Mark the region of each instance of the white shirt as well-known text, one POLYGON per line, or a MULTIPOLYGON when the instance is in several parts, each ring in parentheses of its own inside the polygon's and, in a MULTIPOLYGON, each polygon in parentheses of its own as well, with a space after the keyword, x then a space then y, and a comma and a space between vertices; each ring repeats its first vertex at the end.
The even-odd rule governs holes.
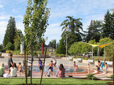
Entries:
POLYGON ((13 67, 11 67, 11 76, 14 76, 12 77, 17 76, 17 68, 13 67))

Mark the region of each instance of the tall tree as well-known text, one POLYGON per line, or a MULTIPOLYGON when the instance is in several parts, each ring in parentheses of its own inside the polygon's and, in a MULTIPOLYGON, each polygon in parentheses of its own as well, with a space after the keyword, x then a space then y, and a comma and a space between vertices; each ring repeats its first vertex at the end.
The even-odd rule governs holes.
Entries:
POLYGON ((100 40, 101 34, 101 30, 103 25, 102 21, 96 21, 98 20, 94 21, 96 20, 91 20, 91 22, 88 28, 87 27, 88 31, 87 33, 86 40, 87 42, 91 40, 95 39, 96 43, 97 42, 100 40))
POLYGON ((38 46, 39 44, 39 49, 40 49, 42 37, 46 29, 48 24, 47 21, 48 23, 49 14, 50 12, 48 8, 46 8, 47 4, 47 0, 28 0, 28 5, 26 10, 26 14, 25 14, 23 22, 25 27, 25 42, 27 46, 27 49, 31 50, 30 51, 31 56, 32 54, 31 61, 31 82, 30 80, 31 84, 32 85, 32 69, 33 63, 32 59, 33 60, 34 53, 37 49, 38 51, 38 46))
POLYGON ((66 37, 68 41, 68 45, 67 43, 68 46, 68 50, 71 45, 72 44, 75 42, 81 41, 82 40, 81 36, 85 35, 84 34, 80 32, 82 30, 83 32, 82 24, 81 20, 80 22, 81 18, 76 19, 71 16, 67 16, 66 18, 68 18, 62 22, 61 25, 62 27, 63 25, 62 29, 64 30, 61 36, 62 36, 62 37, 65 41, 66 43, 66 37), (67 28, 70 30, 65 29, 67 28))
POLYGON ((17 29, 16 34, 14 41, 15 50, 19 50, 20 48, 20 44, 23 40, 23 35, 21 30, 17 29))
POLYGON ((65 46, 64 39, 61 39, 59 42, 59 44, 57 48, 56 53, 61 54, 65 54, 66 53, 65 49, 66 51, 65 46))
POLYGON ((114 39, 114 12, 111 16, 111 14, 108 10, 107 13, 105 15, 104 20, 104 24, 102 36, 105 37, 109 37, 113 39, 114 39))
POLYGON ((16 33, 16 25, 15 18, 11 17, 10 18, 8 22, 7 29, 4 37, 3 44, 5 48, 6 46, 10 41, 13 45, 14 44, 14 40, 16 33))

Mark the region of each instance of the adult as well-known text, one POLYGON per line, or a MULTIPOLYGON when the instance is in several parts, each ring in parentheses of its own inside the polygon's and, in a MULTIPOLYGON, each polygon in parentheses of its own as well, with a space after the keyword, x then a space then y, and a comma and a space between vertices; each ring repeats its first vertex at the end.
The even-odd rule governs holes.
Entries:
POLYGON ((43 67, 42 63, 42 59, 41 61, 39 57, 38 64, 40 71, 41 72, 43 67))
POLYGON ((10 75, 11 73, 11 77, 17 77, 17 68, 16 63, 13 63, 13 65, 10 69, 11 71, 10 75))
POLYGON ((3 75, 5 72, 4 64, 2 63, 0 66, 0 77, 3 77, 3 75))
POLYGON ((13 65, 13 58, 12 60, 13 55, 11 54, 10 53, 10 58, 8 59, 8 63, 9 75, 10 73, 10 69, 13 65))
POLYGON ((65 69, 63 65, 64 64, 60 64, 59 68, 57 72, 57 75, 60 79, 61 78, 65 77, 65 69))

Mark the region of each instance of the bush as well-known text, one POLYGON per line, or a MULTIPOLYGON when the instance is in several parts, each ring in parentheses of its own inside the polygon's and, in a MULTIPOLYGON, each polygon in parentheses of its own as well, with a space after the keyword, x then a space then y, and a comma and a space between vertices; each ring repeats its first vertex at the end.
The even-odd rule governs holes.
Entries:
POLYGON ((57 54, 54 56, 59 57, 65 57, 65 54, 57 54))
POLYGON ((6 53, 12 53, 13 55, 13 51, 11 50, 6 50, 6 53))
POLYGON ((92 79, 93 81, 94 77, 94 74, 90 74, 86 75, 87 77, 87 79, 92 79))
POLYGON ((16 50, 12 53, 15 55, 20 55, 20 50, 16 50))
POLYGON ((111 75, 110 78, 114 79, 114 75, 111 75))

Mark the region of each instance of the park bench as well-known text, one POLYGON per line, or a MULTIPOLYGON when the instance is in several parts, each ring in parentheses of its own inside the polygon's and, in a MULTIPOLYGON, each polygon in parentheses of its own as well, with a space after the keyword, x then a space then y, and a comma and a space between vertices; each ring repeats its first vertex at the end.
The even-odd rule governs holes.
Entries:
POLYGON ((79 62, 82 62, 82 59, 81 58, 77 58, 78 63, 79 62))
POLYGON ((94 60, 88 60, 88 63, 93 64, 94 64, 94 60))
POLYGON ((69 60, 72 61, 74 59, 70 56, 69 55, 69 60))

